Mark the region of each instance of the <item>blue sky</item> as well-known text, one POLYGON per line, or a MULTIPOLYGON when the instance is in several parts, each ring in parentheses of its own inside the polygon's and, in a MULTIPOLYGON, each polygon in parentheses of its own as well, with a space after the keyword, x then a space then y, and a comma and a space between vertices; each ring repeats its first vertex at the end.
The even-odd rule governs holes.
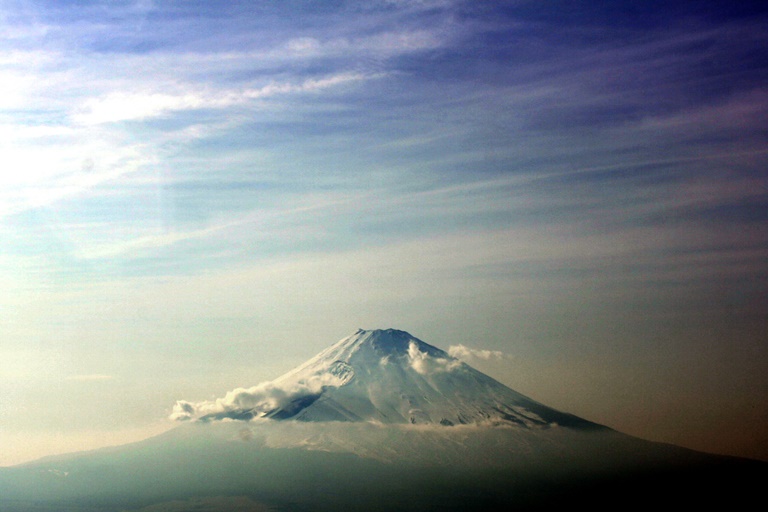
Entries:
POLYGON ((0 8, 0 143, 4 164, 0 179, 1 440, 16 446, 0 465, 56 451, 134 439, 170 426, 165 419, 176 399, 201 400, 275 377, 358 328, 397 327, 444 349, 458 344, 503 355, 467 361, 541 402, 636 435, 711 451, 768 458, 768 347, 768 176, 767 13, 749 3, 703 2, 547 2, 390 1, 363 2, 4 2, 0 8))

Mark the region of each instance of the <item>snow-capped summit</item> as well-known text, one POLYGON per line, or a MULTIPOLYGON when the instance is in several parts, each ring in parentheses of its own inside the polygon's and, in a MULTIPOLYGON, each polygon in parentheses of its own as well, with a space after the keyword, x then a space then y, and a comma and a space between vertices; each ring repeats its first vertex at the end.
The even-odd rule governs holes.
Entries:
POLYGON ((338 421, 456 425, 472 423, 516 424, 523 427, 538 428, 557 425, 581 428, 602 428, 596 424, 545 406, 513 390, 437 348, 418 339, 406 332, 394 329, 378 330, 358 330, 274 381, 249 389, 242 389, 231 392, 206 414, 200 415, 203 420, 230 418, 247 419, 258 417, 307 421, 338 421))

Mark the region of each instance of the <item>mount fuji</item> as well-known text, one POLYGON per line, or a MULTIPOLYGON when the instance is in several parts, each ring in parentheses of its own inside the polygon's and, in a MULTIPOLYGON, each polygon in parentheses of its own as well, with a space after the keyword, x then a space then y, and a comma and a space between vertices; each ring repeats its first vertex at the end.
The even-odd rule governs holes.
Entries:
POLYGON ((218 400, 201 402, 177 401, 171 417, 182 424, 163 434, 134 444, 43 459, 11 468, 0 468, 0 510, 7 512, 56 511, 85 512, 261 511, 266 510, 449 510, 548 509, 567 505, 610 511, 623 504, 738 507, 760 497, 768 472, 768 463, 713 455, 638 439, 540 403, 513 390, 444 352, 399 329, 356 331, 276 380, 231 391, 218 400))
POLYGON ((323 422, 338 421, 425 424, 455 425, 484 423, 491 424, 513 424, 529 428, 543 428, 556 425, 583 429, 606 428, 545 406, 513 390, 435 347, 416 338, 406 332, 392 329, 367 331, 360 329, 295 369, 273 381, 272 388, 285 391, 285 398, 277 404, 263 398, 258 389, 236 391, 218 405, 222 410, 202 416, 201 420, 269 418, 278 420, 291 419, 300 421, 323 422))

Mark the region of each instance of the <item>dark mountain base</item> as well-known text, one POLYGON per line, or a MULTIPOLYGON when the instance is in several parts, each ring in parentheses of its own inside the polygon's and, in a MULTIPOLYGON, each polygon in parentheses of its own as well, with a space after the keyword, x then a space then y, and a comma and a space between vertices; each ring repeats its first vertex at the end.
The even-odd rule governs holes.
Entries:
POLYGON ((408 427, 347 424, 314 424, 266 421, 190 424, 132 445, 53 457, 10 468, 0 468, 0 512, 166 512, 357 511, 386 511, 547 510, 585 506, 592 510, 614 510, 632 505, 708 506, 723 506, 730 510, 750 506, 753 499, 761 499, 768 476, 768 463, 705 454, 669 445, 648 442, 608 430, 453 427, 408 427))
POLYGON ((290 450, 274 450, 276 458, 267 453, 259 462, 232 457, 227 468, 201 469, 187 464, 186 470, 170 473, 159 468, 147 468, 145 476, 126 473, 126 467, 101 467, 102 479, 90 474, 92 489, 77 488, 61 489, 48 496, 52 489, 40 488, 41 496, 33 497, 34 491, 25 493, 29 499, 0 499, 0 510, 7 512, 115 512, 130 511, 153 512, 218 512, 270 510, 301 511, 360 510, 372 511, 487 510, 549 510, 566 507, 585 506, 592 510, 615 510, 630 504, 636 506, 680 505, 687 508, 698 505, 738 508, 757 498, 768 476, 768 464, 734 459, 724 459, 660 468, 630 469, 608 472, 579 469, 524 472, 510 469, 486 469, 428 468, 377 463, 342 454, 315 453, 290 450))
MULTIPOLYGON (((513 505, 513 509, 530 510, 550 510, 567 506, 587 507, 591 510, 621 510, 630 505, 634 507, 664 507, 687 509, 694 507, 722 507, 729 510, 745 507, 759 498, 759 491, 768 477, 768 464, 739 461, 722 461, 675 467, 652 468, 617 471, 611 474, 589 472, 565 478, 544 479, 530 482, 521 487, 518 501, 513 496, 505 495, 504 502, 496 505, 513 505)), ((494 504, 489 503, 487 510, 494 509, 494 504)))

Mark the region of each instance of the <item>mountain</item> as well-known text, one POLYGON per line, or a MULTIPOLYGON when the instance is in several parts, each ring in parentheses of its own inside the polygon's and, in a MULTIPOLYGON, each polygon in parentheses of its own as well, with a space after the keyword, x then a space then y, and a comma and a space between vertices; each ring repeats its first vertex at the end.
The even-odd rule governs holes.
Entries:
POLYGON ((202 512, 285 510, 298 511, 361 510, 535 510, 582 506, 604 511, 626 506, 746 506, 762 496, 768 463, 705 454, 669 445, 643 441, 546 406, 520 394, 406 332, 390 329, 355 332, 278 379, 246 389, 236 389, 214 402, 178 402, 171 417, 183 423, 164 434, 130 445, 47 458, 10 468, 0 468, 0 510, 4 512, 167 512, 192 510, 202 512))
POLYGON ((203 420, 230 418, 235 419, 250 419, 256 417, 305 421, 361 421, 385 423, 438 424, 449 426, 474 423, 515 424, 530 428, 543 428, 554 425, 591 429, 604 427, 545 406, 513 390, 435 347, 416 338, 406 332, 392 329, 367 331, 360 329, 272 383, 282 389, 300 389, 308 391, 295 394, 289 401, 271 409, 255 407, 236 407, 203 416, 203 420))

